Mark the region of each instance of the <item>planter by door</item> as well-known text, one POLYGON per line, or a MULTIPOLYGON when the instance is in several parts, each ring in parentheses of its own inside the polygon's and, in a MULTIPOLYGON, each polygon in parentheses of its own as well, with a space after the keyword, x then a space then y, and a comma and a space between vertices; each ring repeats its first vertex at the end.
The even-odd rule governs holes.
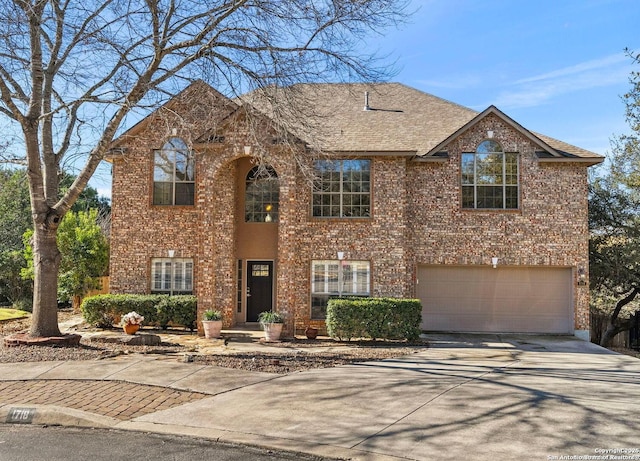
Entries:
POLYGON ((265 341, 278 341, 281 335, 283 327, 283 323, 272 323, 268 324, 264 324, 263 326, 265 334, 265 341))
POLYGON ((220 338, 221 334, 222 325, 222 321, 220 320, 207 321, 203 320, 202 322, 203 328, 205 334, 205 338, 209 339, 214 338, 220 338))
POLYGON ((133 335, 139 330, 140 326, 141 325, 135 324, 125 324, 124 326, 123 324, 123 329, 126 334, 133 335))
POLYGON ((316 339, 318 334, 318 328, 312 327, 310 326, 306 328, 305 333, 306 337, 309 339, 316 339))

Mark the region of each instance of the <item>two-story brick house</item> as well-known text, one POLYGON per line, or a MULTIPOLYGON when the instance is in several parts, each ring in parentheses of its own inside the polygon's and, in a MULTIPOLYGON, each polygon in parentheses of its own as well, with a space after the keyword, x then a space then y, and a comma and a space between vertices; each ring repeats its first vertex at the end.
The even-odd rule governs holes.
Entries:
POLYGON ((196 293, 200 311, 211 308, 223 311, 226 327, 255 321, 260 311, 274 309, 286 315, 288 335, 310 324, 322 327, 328 298, 343 295, 417 297, 423 302, 423 329, 439 331, 524 332, 567 333, 589 338, 588 286, 587 168, 604 160, 601 156, 529 131, 493 106, 480 113, 399 84, 313 84, 296 86, 287 99, 303 101, 314 115, 311 124, 289 119, 289 132, 297 142, 285 142, 266 126, 274 113, 260 109, 263 100, 253 93, 241 102, 229 100, 202 82, 196 82, 114 142, 113 157, 111 291, 115 293, 196 293), (308 145, 321 146, 322 155, 313 154, 308 145))

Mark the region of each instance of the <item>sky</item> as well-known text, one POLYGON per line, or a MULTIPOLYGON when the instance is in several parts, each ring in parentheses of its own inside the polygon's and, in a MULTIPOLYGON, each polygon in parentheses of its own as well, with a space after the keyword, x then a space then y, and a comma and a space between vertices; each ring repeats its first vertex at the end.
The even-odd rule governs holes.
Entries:
MULTIPOLYGON (((407 23, 396 29, 382 31, 368 40, 365 51, 388 56, 389 62, 395 62, 396 74, 389 79, 479 111, 494 105, 526 128, 603 155, 610 149, 610 137, 627 133, 622 95, 630 89, 629 76, 631 71, 640 69, 624 52, 625 47, 640 52, 640 0, 412 0, 408 9, 414 11, 407 23)), ((103 195, 110 196, 109 165, 101 167, 90 184, 103 195)))
POLYGON ((494 105, 528 129, 548 135, 603 155, 608 151, 610 136, 628 131, 625 121, 622 96, 629 88, 629 73, 634 70, 631 59, 623 53, 625 48, 640 52, 640 0, 414 0, 411 5, 419 10, 411 17, 411 24, 386 34, 379 44, 382 53, 395 53, 400 71, 393 79, 426 92, 479 111, 494 105))

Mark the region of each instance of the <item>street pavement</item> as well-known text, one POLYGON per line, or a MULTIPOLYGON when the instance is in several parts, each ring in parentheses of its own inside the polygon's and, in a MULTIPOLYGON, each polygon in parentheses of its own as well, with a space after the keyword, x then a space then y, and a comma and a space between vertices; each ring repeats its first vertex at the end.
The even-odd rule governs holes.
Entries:
POLYGON ((514 335, 457 335, 429 335, 430 349, 402 358, 280 375, 221 368, 157 356, 133 355, 94 361, 47 362, 0 364, 0 422, 99 427, 193 436, 355 460, 544 460, 591 456, 609 460, 625 453, 640 461, 640 361, 570 337, 514 335))

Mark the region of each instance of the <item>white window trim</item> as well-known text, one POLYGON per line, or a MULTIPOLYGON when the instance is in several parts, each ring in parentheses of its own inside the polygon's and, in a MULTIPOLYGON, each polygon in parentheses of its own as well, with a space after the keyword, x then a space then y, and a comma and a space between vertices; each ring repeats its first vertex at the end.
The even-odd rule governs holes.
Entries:
POLYGON ((371 290, 371 261, 361 260, 314 260, 311 263, 311 301, 310 305, 311 313, 311 318, 318 319, 323 318, 318 316, 313 317, 313 297, 325 297, 356 296, 366 297, 370 296, 371 290), (345 266, 350 267, 352 276, 350 280, 345 280, 345 266), (317 266, 323 266, 319 273, 315 272, 317 266))
POLYGON ((153 258, 151 262, 151 291, 156 293, 193 292, 193 278, 194 268, 193 259, 189 258, 153 258))
POLYGON ((370 296, 370 262, 362 260, 313 260, 311 271, 311 294, 347 295, 364 296, 370 296), (316 267, 321 265, 325 268, 322 271, 324 276, 322 281, 317 281, 316 272, 316 267), (348 265, 351 269, 351 273, 356 275, 350 280, 345 281, 345 269, 348 265), (330 266, 338 266, 337 275, 337 281, 332 281, 330 266), (331 290, 329 286, 334 282, 337 286, 337 290, 331 290), (360 287, 366 287, 366 290, 359 290, 360 287), (363 270, 366 271, 362 278, 363 270))

